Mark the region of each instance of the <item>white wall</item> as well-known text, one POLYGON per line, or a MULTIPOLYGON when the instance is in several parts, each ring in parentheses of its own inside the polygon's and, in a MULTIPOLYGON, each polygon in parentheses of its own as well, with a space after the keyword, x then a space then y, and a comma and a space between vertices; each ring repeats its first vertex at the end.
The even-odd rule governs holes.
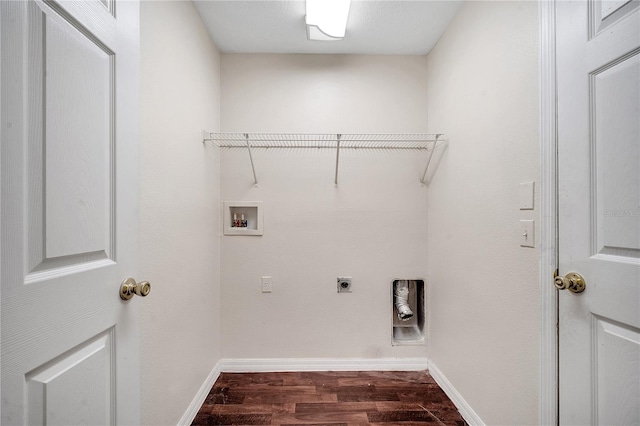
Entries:
POLYGON ((428 110, 430 131, 446 132, 450 141, 428 193, 428 255, 431 284, 431 343, 429 349, 430 360, 440 369, 486 424, 538 424, 539 353, 538 249, 519 248, 519 220, 539 218, 536 201, 536 211, 519 211, 518 183, 533 180, 539 183, 537 5, 533 2, 490 2, 467 2, 428 57, 428 110))
POLYGON ((191 1, 145 2, 141 3, 141 106, 140 277, 153 283, 151 294, 144 300, 140 300, 142 336, 141 343, 142 364, 141 375, 142 423, 148 425, 175 425, 182 416, 198 390, 220 357, 220 310, 218 215, 219 192, 218 155, 216 150, 201 143, 203 129, 219 130, 219 100, 220 96, 219 53, 206 32, 191 1))
MULTIPOLYGON (((339 188, 333 186, 335 155, 332 151, 278 149, 253 153, 260 186, 254 188, 248 156, 245 150, 222 151, 222 199, 233 201, 264 201, 264 233, 262 237, 224 236, 222 240, 222 296, 223 356, 233 358, 385 357, 426 355, 425 347, 391 347, 391 304, 390 283, 394 278, 423 277, 426 272, 426 188, 418 183, 425 157, 423 153, 390 151, 341 151, 339 188), (353 276, 353 294, 337 294, 335 281, 338 275, 353 276), (273 294, 261 294, 259 278, 264 275, 273 277, 273 294)), ((227 131, 361 133, 426 131, 426 57, 327 56, 321 55, 260 55, 222 54, 222 130, 227 131)))

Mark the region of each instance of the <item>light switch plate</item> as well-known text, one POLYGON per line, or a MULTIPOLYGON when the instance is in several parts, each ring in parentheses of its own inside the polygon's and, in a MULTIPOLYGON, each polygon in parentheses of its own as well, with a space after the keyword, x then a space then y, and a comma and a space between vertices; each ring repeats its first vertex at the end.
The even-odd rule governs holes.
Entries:
POLYGON ((532 182, 528 182, 520 183, 519 196, 520 200, 519 205, 520 210, 534 210, 534 190, 535 184, 532 180, 532 182))
POLYGON ((520 246, 525 247, 535 247, 535 239, 534 220, 520 220, 520 246))

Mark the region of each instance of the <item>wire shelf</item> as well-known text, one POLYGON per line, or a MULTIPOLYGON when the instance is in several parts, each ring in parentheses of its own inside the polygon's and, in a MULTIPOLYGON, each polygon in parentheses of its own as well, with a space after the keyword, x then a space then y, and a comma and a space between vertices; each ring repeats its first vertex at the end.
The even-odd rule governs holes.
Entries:
POLYGON ((420 182, 425 183, 428 169, 433 153, 438 145, 445 142, 444 135, 435 133, 380 134, 311 134, 289 133, 229 133, 203 132, 203 143, 210 142, 221 148, 246 148, 248 151, 255 183, 257 186, 258 182, 251 152, 252 149, 265 149, 276 148, 280 149, 297 148, 335 149, 336 153, 335 186, 338 184, 339 154, 341 149, 392 150, 416 150, 429 152, 426 166, 420 182))
POLYGON ((305 134, 283 133, 206 133, 203 141, 210 141, 221 147, 246 147, 249 140, 252 148, 336 148, 339 140, 341 148, 396 149, 418 149, 427 150, 431 148, 434 142, 441 140, 443 135, 439 134, 414 133, 404 134, 305 134))

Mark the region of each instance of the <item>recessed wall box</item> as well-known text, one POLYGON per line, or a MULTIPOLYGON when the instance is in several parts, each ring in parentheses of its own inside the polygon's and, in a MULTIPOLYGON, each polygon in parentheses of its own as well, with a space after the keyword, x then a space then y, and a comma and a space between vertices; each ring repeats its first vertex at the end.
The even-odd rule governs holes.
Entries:
POLYGON ((263 214, 261 201, 225 201, 223 204, 223 231, 224 235, 247 235, 256 236, 263 235, 263 214))
POLYGON ((425 281, 422 279, 404 279, 402 280, 394 280, 391 284, 391 289, 392 335, 392 345, 423 345, 425 342, 425 321, 426 317, 425 302, 425 281), (402 315, 404 311, 398 304, 402 305, 406 304, 405 308, 409 310, 412 315, 402 315), (406 288, 406 293, 398 290, 402 287, 406 288), (398 296, 404 298, 399 300, 398 296))

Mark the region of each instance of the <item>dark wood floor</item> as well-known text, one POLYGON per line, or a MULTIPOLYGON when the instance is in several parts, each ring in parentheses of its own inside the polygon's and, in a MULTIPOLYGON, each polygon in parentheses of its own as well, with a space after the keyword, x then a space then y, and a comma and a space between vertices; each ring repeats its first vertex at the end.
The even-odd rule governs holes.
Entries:
POLYGON ((434 425, 463 426, 467 424, 442 390, 426 372, 295 372, 289 373, 221 373, 191 425, 252 425, 337 424, 348 425, 401 424, 406 425, 430 423, 434 425))

